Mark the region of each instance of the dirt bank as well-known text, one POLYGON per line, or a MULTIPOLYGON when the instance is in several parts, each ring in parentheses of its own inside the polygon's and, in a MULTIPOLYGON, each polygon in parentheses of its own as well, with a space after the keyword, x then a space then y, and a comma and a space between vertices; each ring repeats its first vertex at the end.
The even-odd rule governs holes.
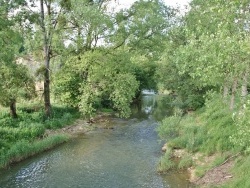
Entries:
MULTIPOLYGON (((195 153, 197 154, 192 154, 193 165, 187 169, 189 173, 189 180, 194 186, 201 187, 210 187, 222 185, 232 179, 233 177, 231 170, 234 164, 234 158, 239 155, 237 154, 235 155, 227 158, 225 161, 212 168, 212 166, 209 170, 208 166, 211 166, 219 155, 220 154, 216 154, 209 156, 204 156, 199 153, 195 153), (208 168, 208 170, 200 177, 198 177, 196 173, 197 169, 198 168, 208 168)), ((183 149, 173 149, 172 152, 172 156, 178 160, 182 158, 182 156, 187 156, 188 153, 183 149)), ((161 150, 165 152, 168 148, 167 144, 165 144, 161 150)))
POLYGON ((204 176, 198 179, 194 182, 193 182, 194 184, 199 186, 200 187, 208 187, 221 185, 225 183, 233 177, 233 176, 230 172, 231 169, 234 163, 232 160, 223 164, 212 169, 207 171, 204 176))
POLYGON ((73 137, 78 135, 80 134, 84 134, 90 131, 94 130, 98 128, 105 129, 113 129, 113 127, 109 125, 109 124, 111 116, 110 114, 101 113, 103 114, 98 114, 96 117, 89 120, 83 119, 79 119, 77 120, 72 124, 61 129, 53 130, 46 130, 45 136, 46 135, 57 134, 59 133, 68 134, 73 137))

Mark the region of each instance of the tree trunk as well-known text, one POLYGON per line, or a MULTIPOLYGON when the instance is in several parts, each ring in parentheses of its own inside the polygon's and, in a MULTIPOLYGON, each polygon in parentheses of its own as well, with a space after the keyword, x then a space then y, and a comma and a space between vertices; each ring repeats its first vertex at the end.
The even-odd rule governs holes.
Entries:
POLYGON ((243 75, 242 90, 241 89, 242 102, 244 103, 245 100, 248 93, 247 88, 248 78, 248 74, 249 76, 248 70, 246 70, 243 75))
POLYGON ((18 117, 16 111, 16 100, 14 99, 12 99, 10 105, 10 114, 12 118, 17 118, 18 117))
MULTIPOLYGON (((50 47, 49 38, 50 34, 48 33, 47 32, 45 26, 45 20, 44 5, 44 1, 42 0, 40 0, 41 14, 41 25, 43 36, 44 55, 45 63, 44 82, 44 100, 45 110, 45 114, 47 118, 51 116, 51 111, 50 94, 50 75, 49 71, 50 65, 50 47)), ((50 11, 49 8, 48 11, 50 11)))
POLYGON ((232 91, 230 105, 230 110, 233 110, 235 105, 235 96, 237 88, 238 82, 237 78, 234 78, 232 87, 232 91))
POLYGON ((228 83, 225 81, 223 88, 223 101, 226 105, 227 103, 227 102, 229 91, 228 83))
MULTIPOLYGON (((44 75, 44 97, 45 109, 45 113, 46 117, 50 117, 51 115, 51 110, 50 95, 50 79, 49 68, 48 68, 49 66, 46 66, 46 69, 44 75)), ((46 59, 45 63, 47 63, 49 65, 49 57, 46 57, 46 59)))

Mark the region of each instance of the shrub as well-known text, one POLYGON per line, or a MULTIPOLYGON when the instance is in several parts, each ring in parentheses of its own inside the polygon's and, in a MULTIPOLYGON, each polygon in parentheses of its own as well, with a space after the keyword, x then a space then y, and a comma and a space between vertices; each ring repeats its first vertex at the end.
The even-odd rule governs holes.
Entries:
POLYGON ((193 160, 191 155, 185 155, 185 157, 184 155, 180 161, 179 160, 178 167, 180 169, 185 169, 192 166, 193 164, 193 160))
POLYGON ((163 154, 165 155, 161 157, 160 162, 158 166, 158 172, 161 172, 162 173, 169 170, 174 168, 176 165, 171 159, 172 155, 172 151, 171 150, 167 150, 165 154, 163 154))
POLYGON ((181 118, 180 116, 172 116, 168 117, 162 120, 161 124, 157 129, 158 132, 161 138, 168 139, 174 138, 178 136, 179 135, 179 131, 181 118))
POLYGON ((238 148, 248 154, 250 153, 250 139, 249 141, 250 135, 250 100, 248 100, 247 103, 242 110, 237 113, 235 113, 233 117, 236 126, 236 130, 234 134, 230 136, 230 140, 232 144, 234 144, 236 148, 238 148))

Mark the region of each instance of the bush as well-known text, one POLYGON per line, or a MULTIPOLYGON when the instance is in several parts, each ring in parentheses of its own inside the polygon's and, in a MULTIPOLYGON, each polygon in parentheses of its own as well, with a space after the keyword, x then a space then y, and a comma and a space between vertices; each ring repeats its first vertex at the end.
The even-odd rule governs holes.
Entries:
POLYGON ((158 166, 158 172, 161 172, 162 173, 174 168, 175 168, 176 164, 171 160, 172 156, 172 152, 171 150, 167 150, 163 157, 161 157, 160 162, 158 166))
POLYGON ((240 148, 238 150, 244 151, 247 155, 248 154, 250 153, 250 114, 250 100, 248 100, 246 104, 245 103, 244 108, 237 113, 234 113, 233 119, 236 126, 236 130, 234 134, 230 136, 230 140, 232 144, 234 144, 236 148, 240 148))
POLYGON ((161 124, 157 129, 158 132, 161 138, 168 139, 174 138, 178 136, 179 135, 179 131, 180 127, 181 117, 179 116, 171 116, 162 120, 161 124))
POLYGON ((179 160, 178 167, 180 169, 187 169, 187 168, 192 166, 193 164, 193 160, 191 155, 185 155, 185 157, 184 155, 180 161, 179 160))

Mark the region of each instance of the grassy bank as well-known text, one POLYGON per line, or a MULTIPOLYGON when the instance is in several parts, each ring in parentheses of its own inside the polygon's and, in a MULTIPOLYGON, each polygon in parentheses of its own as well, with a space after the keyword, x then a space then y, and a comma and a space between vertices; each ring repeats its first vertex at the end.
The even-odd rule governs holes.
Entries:
POLYGON ((195 112, 184 115, 181 113, 177 113, 173 116, 165 118, 158 129, 158 132, 162 139, 165 139, 167 143, 167 150, 164 156, 162 157, 158 168, 161 173, 173 169, 192 169, 195 175, 194 180, 197 180, 201 178, 212 169, 214 169, 228 161, 230 161, 234 164, 232 168, 229 169, 230 177, 225 183, 214 186, 223 187, 237 187, 241 188, 250 186, 249 174, 250 174, 249 150, 250 122, 250 111, 247 106, 238 109, 233 112, 229 110, 227 106, 219 98, 207 102, 205 107, 195 112), (174 162, 172 161, 175 157, 180 159, 174 162))
POLYGON ((0 168, 4 167, 11 163, 16 162, 40 152, 51 148, 67 140, 69 136, 63 135, 46 135, 46 129, 58 129, 70 124, 74 122, 79 116, 78 112, 74 109, 61 106, 54 105, 52 109, 54 113, 50 119, 45 119, 42 106, 38 104, 32 104, 25 105, 19 104, 17 114, 18 112, 18 119, 12 119, 9 115, 8 109, 1 108, 0 121, 0 168))

